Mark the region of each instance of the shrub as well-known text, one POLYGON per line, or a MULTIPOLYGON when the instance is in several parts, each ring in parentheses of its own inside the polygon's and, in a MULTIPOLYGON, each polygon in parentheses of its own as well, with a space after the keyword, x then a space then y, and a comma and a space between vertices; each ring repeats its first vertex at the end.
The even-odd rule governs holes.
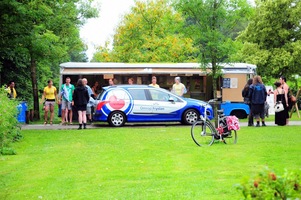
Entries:
POLYGON ((243 180, 245 181, 242 184, 238 186, 239 190, 243 192, 242 193, 245 199, 301 199, 301 180, 300 175, 301 175, 300 171, 296 172, 288 172, 287 169, 282 176, 276 174, 268 169, 267 169, 262 172, 258 174, 255 178, 243 180))
POLYGON ((1 89, 0 87, 0 122, 1 126, 0 127, 0 154, 5 155, 11 155, 16 153, 13 148, 12 150, 11 144, 12 142, 17 141, 22 137, 21 135, 20 128, 19 124, 17 120, 18 109, 17 106, 19 102, 18 101, 13 99, 9 99, 7 96, 7 92, 3 86, 1 89))

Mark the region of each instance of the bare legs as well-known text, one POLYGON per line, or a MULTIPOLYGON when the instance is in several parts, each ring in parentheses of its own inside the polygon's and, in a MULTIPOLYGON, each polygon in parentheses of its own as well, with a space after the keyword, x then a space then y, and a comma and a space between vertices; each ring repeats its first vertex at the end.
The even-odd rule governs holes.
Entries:
MULTIPOLYGON (((69 116, 70 124, 72 124, 72 118, 73 114, 72 110, 73 109, 69 110, 69 116)), ((68 113, 68 110, 67 111, 68 113)))
MULTIPOLYGON (((259 127, 260 125, 260 118, 256 118, 256 123, 257 121, 256 127, 259 127)), ((265 122, 265 118, 261 118, 262 126, 266 126, 265 122)))
POLYGON ((48 114, 49 106, 45 106, 44 115, 44 125, 46 125, 48 120, 48 114))
POLYGON ((68 112, 68 110, 66 109, 62 109, 62 125, 64 125, 67 120, 66 115, 67 117, 66 112, 68 112))
POLYGON ((86 115, 86 111, 78 111, 78 115, 79 127, 78 129, 81 129, 82 127, 82 123, 84 126, 83 128, 86 129, 86 122, 87 120, 86 115))
POLYGON ((48 118, 48 112, 50 109, 50 123, 52 126, 54 115, 54 106, 52 105, 47 106, 45 107, 44 116, 44 124, 47 124, 48 118))
POLYGON ((67 123, 69 119, 70 124, 72 124, 72 117, 73 113, 72 110, 68 110, 68 108, 64 109, 62 111, 62 123, 63 125, 67 123))

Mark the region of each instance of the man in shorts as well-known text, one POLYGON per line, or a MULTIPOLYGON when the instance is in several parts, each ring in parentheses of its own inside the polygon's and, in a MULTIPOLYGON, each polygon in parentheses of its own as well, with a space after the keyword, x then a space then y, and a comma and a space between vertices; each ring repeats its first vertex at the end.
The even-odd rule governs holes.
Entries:
POLYGON ((62 117, 62 125, 66 125, 68 122, 68 113, 69 115, 70 124, 72 124, 72 117, 73 113, 72 112, 72 104, 71 106, 73 92, 75 88, 73 84, 69 83, 71 82, 71 80, 68 76, 65 81, 65 85, 64 83, 61 88, 61 93, 60 97, 61 101, 62 117))

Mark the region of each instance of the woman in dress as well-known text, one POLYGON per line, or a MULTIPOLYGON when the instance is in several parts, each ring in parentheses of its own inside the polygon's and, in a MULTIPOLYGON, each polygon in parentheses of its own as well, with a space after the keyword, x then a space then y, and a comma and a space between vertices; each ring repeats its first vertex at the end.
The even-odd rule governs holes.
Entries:
POLYGON ((75 90, 74 89, 72 105, 77 109, 78 113, 79 128, 77 129, 82 129, 82 124, 83 126, 83 128, 86 129, 86 122, 87 120, 86 115, 87 105, 89 101, 89 96, 88 91, 84 85, 82 79, 79 79, 77 83, 77 86, 75 90))
POLYGON ((287 94, 286 90, 283 89, 282 84, 278 81, 277 81, 273 84, 277 87, 276 88, 274 92, 274 104, 275 104, 280 101, 283 105, 285 109, 284 110, 279 112, 275 112, 275 124, 282 126, 286 125, 287 124, 288 112, 287 110, 288 106, 288 101, 287 94))

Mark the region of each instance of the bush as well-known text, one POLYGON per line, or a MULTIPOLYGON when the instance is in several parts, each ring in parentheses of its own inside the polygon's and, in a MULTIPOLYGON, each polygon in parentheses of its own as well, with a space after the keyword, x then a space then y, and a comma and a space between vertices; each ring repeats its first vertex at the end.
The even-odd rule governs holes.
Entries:
POLYGON ((17 106, 19 103, 18 101, 13 99, 9 99, 7 96, 7 92, 3 86, 1 89, 0 87, 0 125, 1 123, 0 130, 0 154, 5 155, 9 155, 16 154, 14 150, 12 149, 11 144, 12 142, 17 141, 22 137, 21 135, 19 123, 18 124, 17 117, 18 111, 17 106))
POLYGON ((246 179, 242 184, 237 187, 241 190, 243 195, 247 199, 301 199, 301 180, 300 175, 301 175, 300 171, 296 172, 288 172, 287 169, 282 176, 276 174, 268 169, 267 169, 262 172, 258 174, 255 178, 251 179, 246 179))

